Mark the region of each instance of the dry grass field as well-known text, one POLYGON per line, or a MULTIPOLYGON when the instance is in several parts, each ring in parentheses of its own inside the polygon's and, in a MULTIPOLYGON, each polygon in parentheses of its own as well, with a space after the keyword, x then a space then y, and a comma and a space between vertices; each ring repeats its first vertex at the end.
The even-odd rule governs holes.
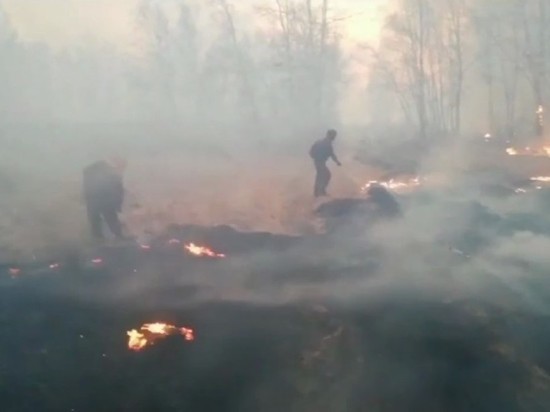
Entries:
MULTIPOLYGON (((152 153, 119 151, 128 159, 128 166, 125 178, 128 193, 122 217, 129 232, 139 237, 158 232, 171 223, 211 225, 227 224, 241 230, 254 230, 296 234, 307 233, 318 229, 311 213, 316 204, 311 194, 314 172, 306 153, 302 158, 279 155, 246 154, 226 155, 180 151, 165 151, 152 153)), ((26 259, 86 244, 88 237, 86 214, 81 198, 80 180, 82 166, 101 157, 99 151, 72 156, 70 152, 80 153, 74 149, 45 148, 45 153, 18 147, 3 155, 4 160, 0 171, 4 187, 0 202, 0 259, 26 259)), ((332 164, 333 176, 330 191, 332 197, 357 196, 364 181, 377 177, 377 173, 352 160, 352 156, 342 152, 343 168, 332 164)))

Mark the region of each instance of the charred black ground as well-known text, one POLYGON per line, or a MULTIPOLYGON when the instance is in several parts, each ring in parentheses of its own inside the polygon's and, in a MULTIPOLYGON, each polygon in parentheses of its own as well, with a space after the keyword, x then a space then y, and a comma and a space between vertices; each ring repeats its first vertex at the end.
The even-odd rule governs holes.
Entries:
MULTIPOLYGON (((24 267, 18 277, 7 276, 8 263, 0 292, 0 328, 5 332, 0 344, 0 388, 3 411, 421 411, 546 411, 550 404, 550 379, 546 371, 550 369, 550 323, 548 317, 520 307, 505 311, 476 297, 448 299, 398 289, 376 296, 341 301, 323 296, 301 301, 259 303, 236 295, 224 300, 208 294, 208 280, 221 281, 246 267, 250 273, 244 282, 252 291, 339 278, 359 279, 377 276, 377 262, 334 266, 314 262, 305 251, 327 254, 341 243, 341 234, 303 238, 260 233, 241 233, 227 227, 174 226, 144 249, 136 245, 94 251, 89 254, 51 259, 61 265, 51 268, 47 261, 24 267), (139 352, 128 351, 126 331, 156 320, 194 328, 196 340, 188 343, 175 335, 139 352), (182 253, 180 246, 188 240, 207 245, 228 255, 226 259, 196 258, 182 253), (89 265, 91 258, 101 255, 102 265, 89 265), (168 246, 170 239, 178 239, 182 244, 168 246)), ((507 233, 533 226, 533 219, 497 216, 474 203, 472 220, 493 233, 507 233)), ((472 231, 455 235, 474 252, 483 248, 485 238, 472 231)), ((543 274, 530 280, 546 285, 543 274)), ((492 290, 504 287, 496 281, 492 290)))

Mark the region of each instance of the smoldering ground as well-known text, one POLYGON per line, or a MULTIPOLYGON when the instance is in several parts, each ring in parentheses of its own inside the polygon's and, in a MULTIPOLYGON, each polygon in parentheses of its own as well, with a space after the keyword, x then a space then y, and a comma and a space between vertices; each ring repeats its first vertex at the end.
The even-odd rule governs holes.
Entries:
MULTIPOLYGON (((364 410, 365 404, 390 411, 413 407, 425 410, 484 410, 497 404, 500 410, 543 410, 548 403, 547 346, 548 287, 545 276, 549 263, 545 189, 516 194, 495 197, 483 189, 500 171, 474 180, 436 155, 425 163, 425 173, 437 177, 412 192, 398 195, 404 215, 388 222, 371 221, 368 215, 354 217, 352 232, 344 228, 328 236, 296 230, 291 234, 249 234, 221 227, 206 235, 199 229, 151 230, 151 240, 163 245, 169 237, 180 235, 226 254, 225 259, 203 259, 184 255, 182 248, 119 252, 101 268, 85 268, 79 265, 96 254, 85 247, 78 252, 79 263, 71 270, 3 280, 3 329, 12 331, 5 350, 5 377, 31 394, 27 404, 46 403, 51 410, 76 404, 79 410, 98 409, 90 394, 98 391, 120 410, 154 405, 162 410, 206 410, 214 405, 225 410, 364 410), (155 320, 194 326, 198 339, 191 346, 172 338, 137 355, 127 353, 125 331, 155 320), (83 374, 93 384, 88 388, 72 386, 71 394, 62 396, 60 389, 83 374), (28 362, 27 378, 14 375, 15 361, 28 362), (47 389, 47 396, 30 386, 30 378, 47 389), (124 397, 113 394, 108 385, 124 388, 124 397), (80 365, 78 373, 66 365, 76 362, 80 365), (133 388, 140 381, 139 395, 133 388)), ((206 169, 211 178, 199 177, 189 168, 182 174, 176 164, 165 161, 154 171, 157 182, 185 180, 187 185, 149 188, 151 205, 185 189, 188 203, 178 203, 182 214, 166 212, 166 223, 195 221, 211 225, 223 222, 227 208, 251 215, 248 229, 270 230, 268 217, 282 226, 311 221, 312 202, 302 206, 293 219, 283 217, 297 212, 285 210, 300 198, 293 190, 308 190, 306 179, 287 185, 288 174, 254 176, 264 210, 257 210, 252 192, 226 201, 238 175, 225 176, 229 169, 222 164, 206 169), (219 180, 209 199, 193 193, 194 188, 219 180), (264 205, 278 195, 280 203, 264 205)), ((366 174, 357 185, 336 180, 337 193, 345 196, 359 189, 362 183, 378 176, 366 174)), ((21 399, 15 390, 8 393, 8 402, 16 411, 21 399)), ((250 180, 237 180, 250 184, 250 190, 257 190, 250 180)))
MULTIPOLYGON (((230 292, 237 299, 274 303, 324 297, 346 300, 356 295, 360 297, 384 283, 399 288, 404 284, 414 283, 428 290, 438 289, 437 294, 469 293, 476 281, 485 282, 487 267, 496 267, 506 258, 488 254, 497 245, 516 244, 518 233, 537 233, 530 240, 533 250, 543 249, 548 224, 545 214, 545 190, 523 195, 513 193, 515 178, 509 179, 510 173, 528 178, 524 170, 495 169, 490 173, 463 172, 474 169, 471 148, 460 146, 440 149, 425 158, 418 172, 432 178, 416 191, 400 197, 404 210, 404 216, 394 221, 374 224, 359 233, 342 232, 330 239, 312 235, 316 222, 312 215, 313 204, 309 198, 310 170, 298 165, 291 156, 286 157, 286 169, 260 167, 251 151, 204 148, 194 150, 192 156, 158 151, 144 158, 143 152, 134 148, 128 181, 132 193, 127 224, 141 235, 155 236, 171 223, 228 224, 239 229, 289 233, 300 237, 286 252, 274 253, 268 249, 261 253, 233 256, 204 268, 195 268, 191 278, 199 295, 221 298, 230 292), (500 184, 507 179, 513 182, 508 196, 493 196, 484 190, 489 183, 500 184), (214 166, 199 167, 210 155, 214 166), (368 276, 361 275, 368 266, 368 276)), ((19 179, 10 203, 22 206, 11 219, 5 215, 11 230, 4 232, 5 249, 28 255, 52 248, 59 255, 68 244, 80 244, 86 229, 79 187, 79 165, 89 157, 112 150, 104 147, 87 154, 57 161, 57 170, 38 163, 20 147, 12 153, 11 159, 26 159, 27 169, 20 165, 9 170, 19 179), (24 179, 25 174, 38 173, 40 167, 50 170, 50 179, 24 179)), ((141 267, 134 277, 116 279, 120 286, 99 292, 99 299, 111 295, 136 301, 162 278, 155 267, 141 267)), ((335 173, 335 196, 357 196, 362 183, 384 174, 359 167, 350 160, 351 167, 335 173)), ((515 271, 514 265, 500 264, 500 276, 505 278, 507 271, 515 271)), ((189 282, 189 274, 180 274, 170 280, 185 284, 189 282)), ((351 224, 360 228, 370 218, 366 216, 351 224)), ((535 258, 526 248, 525 263, 535 258)))

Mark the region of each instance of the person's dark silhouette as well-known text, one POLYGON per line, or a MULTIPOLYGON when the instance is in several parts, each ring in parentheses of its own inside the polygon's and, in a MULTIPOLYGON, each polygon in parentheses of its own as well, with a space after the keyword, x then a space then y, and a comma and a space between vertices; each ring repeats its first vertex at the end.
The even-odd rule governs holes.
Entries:
POLYGON ((327 194, 326 190, 331 178, 331 173, 326 164, 330 157, 338 166, 342 165, 336 156, 333 149, 333 143, 338 133, 332 129, 327 131, 326 137, 315 142, 312 146, 309 153, 314 162, 316 173, 314 188, 314 197, 326 196, 327 194))
POLYGON ((119 239, 123 239, 122 228, 118 215, 121 210, 124 199, 124 188, 122 178, 122 173, 126 163, 122 160, 117 159, 112 161, 99 161, 85 168, 83 172, 83 183, 84 199, 86 204, 88 216, 92 234, 96 240, 100 240, 104 238, 102 228, 102 220, 104 220, 112 233, 119 239))

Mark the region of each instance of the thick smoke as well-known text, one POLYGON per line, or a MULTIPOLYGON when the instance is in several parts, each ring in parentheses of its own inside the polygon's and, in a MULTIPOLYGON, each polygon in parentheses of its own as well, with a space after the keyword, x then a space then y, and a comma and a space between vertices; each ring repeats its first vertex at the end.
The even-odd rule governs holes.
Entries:
MULTIPOLYGON (((380 36, 380 48, 375 48, 368 99, 374 99, 390 77, 398 89, 408 87, 397 100, 387 99, 387 125, 374 118, 376 126, 344 124, 347 109, 341 105, 350 91, 342 83, 358 85, 358 79, 347 79, 350 49, 340 44, 338 10, 294 8, 292 21, 288 10, 267 6, 259 10, 235 10, 225 0, 205 7, 193 2, 174 2, 168 6, 155 2, 141 2, 127 17, 140 34, 131 50, 87 40, 69 51, 27 41, 10 3, 2 11, 1 52, 5 57, 0 79, 4 84, 0 184, 2 188, 2 260, 25 260, 62 254, 69 249, 86 250, 87 231, 80 184, 82 166, 117 152, 129 160, 127 183, 129 194, 124 215, 127 227, 142 240, 158 234, 170 223, 227 224, 241 230, 259 230, 303 236, 307 238, 286 255, 266 254, 228 262, 223 275, 210 272, 196 278, 212 296, 221 296, 233 287, 238 298, 273 302, 328 297, 343 299, 367 293, 371 284, 378 288, 386 283, 422 285, 441 294, 475 294, 478 283, 499 282, 515 298, 536 301, 525 287, 524 267, 544 267, 545 232, 532 233, 539 220, 543 220, 544 201, 529 193, 524 198, 491 196, 486 187, 504 185, 515 174, 524 179, 545 172, 545 165, 510 163, 502 156, 491 159, 473 150, 471 140, 459 136, 456 114, 448 100, 458 92, 452 84, 432 85, 444 97, 419 123, 411 120, 411 106, 428 104, 410 99, 417 84, 399 84, 393 53, 404 52, 386 47, 399 37, 402 18, 415 14, 415 8, 404 8, 404 16, 392 15, 380 36), (402 197, 404 215, 394 221, 367 225, 362 233, 342 233, 320 245, 309 239, 320 230, 311 193, 313 172, 306 153, 312 141, 321 136, 327 127, 338 127, 341 133, 336 145, 345 167, 333 170, 332 197, 359 197, 362 184, 388 173, 422 174, 428 180, 418 192, 402 197), (286 279, 277 287, 271 267, 279 266, 290 273, 308 265, 335 274, 352 269, 358 276, 307 277, 307 281, 286 279), (263 17, 257 28, 244 23, 252 12, 263 17), (365 264, 369 273, 359 277, 365 264), (438 112, 446 121, 436 122, 438 112)), ((150 287, 145 275, 127 285, 130 295, 150 287)), ((435 23, 427 44, 437 54, 434 33, 442 28, 435 23)), ((481 45, 466 44, 463 57, 474 55, 481 45)), ((461 30, 479 29, 475 14, 461 30)), ((515 103, 521 102, 529 87, 522 84, 515 103)), ((466 100, 467 116, 478 107, 466 100)), ((451 11, 434 9, 435 17, 451 11)))
POLYGON ((54 410, 89 410, 93 399, 110 399, 128 409, 208 410, 225 410, 219 399, 243 404, 233 410, 395 410, 502 410, 548 390, 547 360, 550 254, 549 185, 530 181, 530 177, 550 175, 549 156, 506 156, 506 147, 544 146, 545 130, 539 111, 549 94, 548 69, 549 46, 548 13, 538 13, 545 1, 397 0, 383 3, 400 7, 377 11, 372 2, 334 1, 139 0, 125 1, 46 1, 0 0, 0 268, 20 266, 34 272, 0 278, 3 329, 9 332, 0 353, 4 381, 18 385, 7 398, 41 409, 45 395, 54 410), (151 250, 132 245, 102 248, 91 242, 81 186, 83 167, 115 154, 129 161, 125 179, 127 195, 122 216, 126 231, 151 250), (197 346, 167 339, 144 354, 127 352, 125 330, 156 320, 196 327, 197 346), (340 132, 334 146, 343 167, 329 164, 333 175, 327 199, 314 199, 310 145, 332 127, 340 132), (390 189, 402 211, 392 218, 375 213, 364 189, 367 182, 417 178, 420 184, 406 190, 390 189), (227 254, 225 259, 194 258, 165 242, 190 224, 200 226, 189 239, 227 254), (333 220, 315 211, 336 199, 362 206, 333 220), (53 262, 63 262, 61 270, 39 271, 53 262), (220 224, 211 240, 198 234, 220 224), (477 399, 486 400, 486 407, 472 408, 477 399))

